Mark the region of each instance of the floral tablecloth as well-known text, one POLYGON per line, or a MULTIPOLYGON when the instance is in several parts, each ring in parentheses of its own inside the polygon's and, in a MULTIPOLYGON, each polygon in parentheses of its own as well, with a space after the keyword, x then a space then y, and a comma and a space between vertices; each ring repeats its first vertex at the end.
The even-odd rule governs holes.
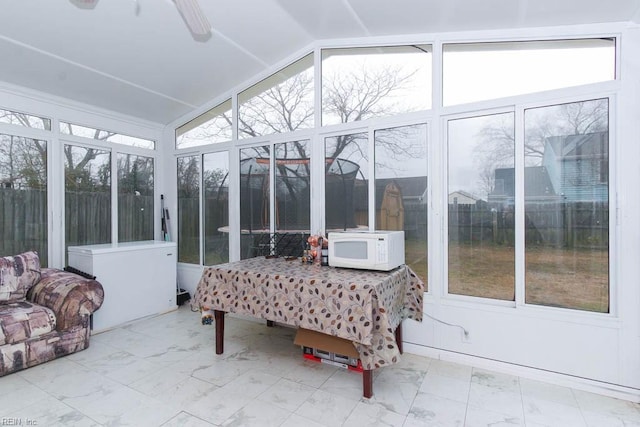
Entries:
POLYGON ((346 269, 304 264, 297 260, 259 257, 205 268, 196 290, 192 305, 202 311, 203 323, 210 323, 215 310, 257 317, 344 338, 353 342, 359 354, 364 369, 372 369, 397 362, 400 354, 396 342, 394 332, 404 318, 422 321, 422 307, 424 283, 406 264, 388 272, 346 269))

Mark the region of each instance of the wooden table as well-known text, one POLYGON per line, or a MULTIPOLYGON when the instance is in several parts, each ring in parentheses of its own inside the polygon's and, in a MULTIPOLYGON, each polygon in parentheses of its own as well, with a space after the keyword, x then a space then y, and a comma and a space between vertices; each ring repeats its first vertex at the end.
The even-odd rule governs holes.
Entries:
POLYGON ((363 369, 363 395, 368 398, 372 396, 372 370, 398 362, 401 352, 401 321, 408 318, 421 322, 424 283, 406 264, 388 272, 346 269, 303 264, 298 260, 287 261, 283 258, 259 257, 205 268, 191 303, 203 312, 203 323, 210 323, 211 316, 215 319, 216 333, 216 354, 222 354, 224 350, 224 314, 228 312, 265 319, 269 323, 278 322, 297 327, 313 330, 352 341, 359 354, 363 369))

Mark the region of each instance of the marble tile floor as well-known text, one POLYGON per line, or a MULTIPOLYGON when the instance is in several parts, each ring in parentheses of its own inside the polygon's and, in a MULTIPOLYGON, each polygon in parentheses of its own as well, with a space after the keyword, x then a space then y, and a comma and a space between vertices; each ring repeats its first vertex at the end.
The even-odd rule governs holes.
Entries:
POLYGON ((216 357, 214 349, 214 327, 199 324, 199 313, 192 312, 187 304, 170 313, 133 322, 125 326, 92 336, 90 349, 0 378, 0 425, 75 426, 363 426, 549 426, 640 427, 640 405, 626 401, 528 379, 418 356, 405 354, 399 364, 376 371, 374 378, 374 397, 363 399, 361 374, 303 359, 300 348, 292 344, 295 330, 284 327, 269 328, 258 322, 229 317, 225 325, 225 354, 216 357))

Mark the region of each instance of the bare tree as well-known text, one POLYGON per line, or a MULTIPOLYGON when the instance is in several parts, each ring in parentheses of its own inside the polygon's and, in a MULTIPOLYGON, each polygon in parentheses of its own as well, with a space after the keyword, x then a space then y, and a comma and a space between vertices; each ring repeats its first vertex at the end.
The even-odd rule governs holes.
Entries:
MULTIPOLYGON (((77 135, 78 136, 86 137, 97 140, 106 141, 111 137, 118 134, 115 132, 107 131, 99 129, 88 128, 84 127, 78 127, 85 131, 77 135)), ((69 135, 75 135, 76 126, 72 124, 64 122, 61 122, 60 125, 65 130, 64 132, 69 135)))
POLYGON ((270 88, 245 102, 239 106, 239 121, 238 128, 241 136, 252 137, 266 134, 288 132, 311 127, 313 118, 313 69, 309 69, 291 77, 283 82, 270 88))
POLYGON ((34 139, 9 135, 0 135, 0 178, 4 187, 11 188, 30 188, 41 189, 46 188, 46 142, 34 139))
POLYGON ((562 104, 560 112, 563 118, 560 129, 569 134, 584 134, 606 130, 608 127, 608 100, 604 99, 590 101, 570 103, 570 104, 562 104))
POLYGON ((5 123, 18 125, 26 127, 45 129, 50 129, 51 123, 50 119, 44 118, 6 110, 0 109, 0 122, 5 123))
POLYGON ((199 174, 200 164, 198 156, 190 156, 186 157, 177 158, 178 175, 178 198, 197 198, 199 195, 199 174))
POLYGON ((228 171, 229 170, 220 168, 211 169, 203 171, 204 192, 207 197, 212 197, 221 198, 221 190, 224 188, 228 188, 229 184, 228 171))
POLYGON ((97 166, 97 171, 91 169, 96 167, 92 162, 98 158, 110 155, 107 151, 98 149, 69 145, 65 145, 64 149, 65 167, 65 184, 69 190, 72 188, 77 191, 89 191, 104 190, 110 188, 110 157, 106 160, 100 162, 97 166))
MULTIPOLYGON (((404 104, 394 98, 399 92, 409 90, 417 71, 399 65, 392 67, 365 67, 340 74, 323 76, 323 116, 336 118, 341 123, 363 120, 374 117, 390 115, 403 110, 404 104)), ((314 106, 313 97, 314 85, 312 67, 278 84, 273 86, 245 101, 239 106, 238 129, 241 137, 253 137, 267 134, 289 132, 313 127, 314 106)), ((231 126, 231 112, 227 112, 198 129, 197 140, 217 140, 220 135, 227 135, 231 126)), ((376 142, 394 148, 390 151, 402 156, 411 156, 415 154, 414 149, 406 143, 400 134, 396 133, 376 142)), ((327 153, 328 158, 337 158, 354 139, 351 135, 340 136, 333 153, 327 153)), ((298 149, 301 157, 309 156, 305 148, 299 145, 298 149)))
POLYGON ((407 89, 417 71, 407 69, 401 65, 382 68, 363 65, 359 70, 341 74, 323 76, 323 115, 338 117, 341 123, 363 120, 373 117, 389 115, 401 111, 402 107, 397 101, 393 101, 395 96, 399 91, 407 89))
MULTIPOLYGON (((74 146, 69 144, 64 144, 65 170, 65 179, 67 184, 74 186, 77 190, 94 191, 99 188, 104 189, 110 187, 110 161, 106 163, 102 162, 98 167, 97 175, 91 172, 92 162, 106 153, 104 150, 74 146)), ((118 133, 97 129, 82 128, 89 131, 81 136, 97 140, 105 141, 118 133)), ((65 127, 65 133, 71 135, 75 135, 75 129, 74 125, 67 123, 60 124, 65 127)))
POLYGON ((153 196, 153 175, 154 171, 153 164, 153 158, 128 154, 118 154, 118 188, 119 193, 130 193, 138 195, 153 196))

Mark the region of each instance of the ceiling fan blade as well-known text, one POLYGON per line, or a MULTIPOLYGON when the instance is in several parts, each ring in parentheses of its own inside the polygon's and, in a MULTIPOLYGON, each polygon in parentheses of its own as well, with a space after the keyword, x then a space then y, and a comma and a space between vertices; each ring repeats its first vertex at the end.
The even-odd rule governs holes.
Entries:
POLYGON ((96 6, 99 0, 71 0, 69 1, 77 7, 83 9, 94 9, 96 6))
POLYGON ((211 26, 207 18, 204 14, 199 5, 197 0, 173 0, 184 21, 193 35, 201 38, 204 36, 211 36, 211 26))

